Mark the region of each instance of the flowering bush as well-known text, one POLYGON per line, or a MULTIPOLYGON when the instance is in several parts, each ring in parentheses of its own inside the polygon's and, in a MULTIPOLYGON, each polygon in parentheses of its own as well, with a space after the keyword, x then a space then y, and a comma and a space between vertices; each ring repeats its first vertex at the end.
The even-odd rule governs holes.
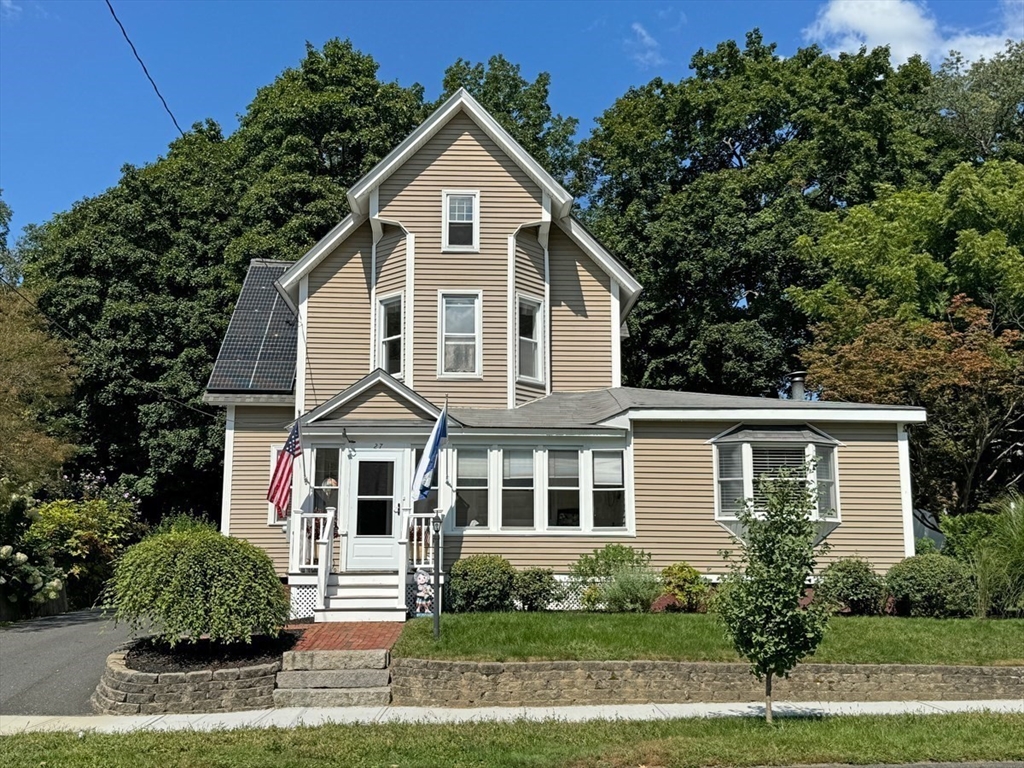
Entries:
POLYGON ((31 615, 34 607, 59 598, 63 587, 63 574, 53 565, 52 561, 32 562, 28 554, 17 550, 11 545, 2 545, 0 549, 0 597, 6 604, 5 615, 9 611, 15 618, 31 615))

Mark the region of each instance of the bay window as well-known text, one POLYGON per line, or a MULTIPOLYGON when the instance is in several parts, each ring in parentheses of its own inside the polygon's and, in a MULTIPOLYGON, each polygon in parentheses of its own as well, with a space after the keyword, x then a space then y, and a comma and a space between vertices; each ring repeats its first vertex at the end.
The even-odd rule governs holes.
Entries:
POLYGON ((447 376, 479 376, 481 372, 481 299, 480 293, 441 293, 440 298, 440 331, 439 374, 447 376))

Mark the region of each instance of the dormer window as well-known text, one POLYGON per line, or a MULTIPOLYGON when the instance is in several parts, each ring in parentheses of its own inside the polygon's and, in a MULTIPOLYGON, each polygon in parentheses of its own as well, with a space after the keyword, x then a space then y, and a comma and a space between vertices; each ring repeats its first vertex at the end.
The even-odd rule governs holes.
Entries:
POLYGON ((398 295, 384 298, 379 303, 378 324, 380 344, 379 351, 379 367, 393 376, 400 377, 402 372, 402 295, 398 295))
POLYGON ((444 190, 443 195, 443 250, 475 252, 479 250, 479 192, 472 190, 444 190))

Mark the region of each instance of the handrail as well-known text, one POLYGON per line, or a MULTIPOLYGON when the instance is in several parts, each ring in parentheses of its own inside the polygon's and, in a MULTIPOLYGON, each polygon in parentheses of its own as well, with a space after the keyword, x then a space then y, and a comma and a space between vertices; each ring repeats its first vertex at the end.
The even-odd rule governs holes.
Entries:
POLYGON ((318 544, 327 521, 327 512, 308 512, 296 511, 293 515, 290 559, 293 571, 313 570, 317 568, 319 560, 318 544))
POLYGON ((409 515, 406 533, 409 547, 409 559, 408 566, 414 571, 420 568, 431 570, 434 565, 434 556, 432 542, 432 521, 435 516, 435 511, 424 513, 418 513, 414 512, 409 515))
POLYGON ((333 558, 334 532, 337 511, 335 507, 327 507, 326 523, 317 542, 318 553, 317 572, 317 608, 322 610, 326 608, 327 588, 333 558))

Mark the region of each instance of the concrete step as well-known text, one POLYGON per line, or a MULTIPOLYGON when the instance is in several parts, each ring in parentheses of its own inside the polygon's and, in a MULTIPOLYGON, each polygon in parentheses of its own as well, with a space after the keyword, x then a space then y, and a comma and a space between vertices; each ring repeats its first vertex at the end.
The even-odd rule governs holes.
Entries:
POLYGON ((278 689, 349 689, 378 688, 388 686, 391 672, 387 669, 352 669, 350 670, 288 671, 277 672, 276 683, 278 689))
POLYGON ((337 609, 344 610, 396 610, 397 594, 380 597, 350 597, 346 595, 334 596, 328 596, 325 608, 333 610, 337 609))
POLYGON ((346 608, 330 607, 323 609, 316 609, 314 613, 314 621, 318 623, 329 622, 404 622, 407 617, 407 609, 398 609, 393 607, 385 608, 360 608, 348 607, 346 602, 346 608))
POLYGON ((385 670, 389 667, 389 651, 382 649, 377 650, 341 651, 316 650, 312 651, 290 651, 283 654, 282 671, 358 670, 366 669, 385 670))
POLYGON ((379 599, 388 599, 395 603, 400 592, 396 586, 380 585, 346 584, 328 587, 327 594, 328 598, 379 599))
POLYGON ((296 689, 278 688, 273 691, 274 706, 278 708, 289 707, 330 707, 353 706, 388 706, 391 701, 391 692, 389 687, 377 687, 373 688, 343 688, 296 689))
POLYGON ((346 572, 330 574, 328 578, 328 586, 335 586, 355 584, 362 585, 389 586, 397 588, 398 584, 398 572, 346 572))

